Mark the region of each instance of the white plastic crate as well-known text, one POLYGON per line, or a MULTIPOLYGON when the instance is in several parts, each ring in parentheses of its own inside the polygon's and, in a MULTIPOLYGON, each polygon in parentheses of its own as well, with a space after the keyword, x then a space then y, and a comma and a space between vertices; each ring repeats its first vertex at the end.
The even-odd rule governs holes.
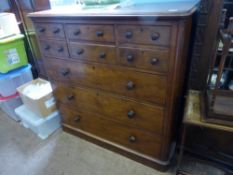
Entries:
POLYGON ((9 72, 5 74, 0 73, 0 95, 4 97, 10 96, 16 93, 17 92, 16 88, 32 80, 33 78, 31 70, 31 66, 29 63, 28 65, 23 67, 9 72))
POLYGON ((10 98, 9 99, 0 97, 0 107, 8 116, 17 121, 20 121, 20 118, 16 115, 15 110, 18 107, 22 105, 22 102, 18 94, 15 95, 10 98), (6 100, 3 100, 4 99, 6 100))
POLYGON ((18 115, 21 120, 22 125, 26 128, 29 128, 35 133, 42 139, 45 139, 50 135, 56 130, 61 127, 61 118, 58 111, 56 111, 51 114, 45 118, 42 118, 37 115, 31 111, 24 105, 21 106, 15 109, 15 113, 18 115))

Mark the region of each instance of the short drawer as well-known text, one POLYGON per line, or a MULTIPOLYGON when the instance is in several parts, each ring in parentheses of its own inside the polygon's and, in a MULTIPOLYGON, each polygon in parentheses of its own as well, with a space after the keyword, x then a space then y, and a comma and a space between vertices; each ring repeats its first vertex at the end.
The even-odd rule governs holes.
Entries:
POLYGON ((55 80, 59 80, 63 82, 74 84, 81 85, 93 88, 98 88, 110 92, 129 97, 137 99, 142 100, 163 104, 165 103, 166 89, 167 87, 166 82, 166 77, 160 75, 156 75, 139 72, 127 69, 128 68, 121 68, 117 66, 110 65, 106 65, 75 62, 76 61, 69 61, 69 62, 62 60, 47 59, 47 71, 50 78, 55 80))
POLYGON ((69 57, 68 49, 67 46, 66 42, 53 40, 40 40, 40 45, 42 52, 44 56, 51 56, 64 58, 69 57))
POLYGON ((69 44, 70 53, 71 57, 75 59, 92 61, 96 62, 109 63, 115 63, 116 61, 116 54, 115 47, 113 46, 93 45, 89 45, 81 43, 75 43, 73 42, 69 44))
POLYGON ((54 93, 57 100, 58 104, 64 104, 74 109, 78 109, 91 112, 96 113, 100 115, 106 116, 107 119, 115 120, 120 122, 123 124, 159 134, 162 134, 164 114, 164 108, 154 105, 147 104, 145 103, 141 103, 117 96, 108 94, 101 91, 85 88, 68 86, 61 83, 56 82, 56 89, 54 93))
POLYGON ((89 133, 107 140, 138 152, 144 154, 157 158, 160 156, 161 144, 161 136, 145 132, 135 128, 128 127, 117 122, 114 122, 103 118, 99 115, 94 113, 86 112, 75 111, 70 109, 66 106, 60 105, 60 109, 63 119, 63 123, 69 125, 73 127, 89 133))
POLYGON ((114 29, 113 25, 98 25, 80 24, 66 24, 66 34, 68 39, 81 40, 88 41, 107 42, 114 42, 115 40, 114 29))
POLYGON ((171 38, 171 30, 170 26, 148 26, 130 25, 118 25, 116 29, 117 31, 117 38, 119 43, 122 44, 128 43, 137 44, 147 44, 152 45, 169 46, 169 45, 171 38))
POLYGON ((119 60, 119 64, 126 66, 134 67, 149 70, 161 72, 167 72, 168 68, 168 64, 169 52, 167 49, 161 50, 163 49, 157 50, 143 50, 137 49, 123 48, 119 48, 119 60))
POLYGON ((63 39, 65 38, 65 34, 63 29, 63 25, 61 24, 53 24, 49 23, 51 24, 45 23, 35 23, 34 26, 39 38, 41 38, 42 37, 47 39, 48 38, 63 39))

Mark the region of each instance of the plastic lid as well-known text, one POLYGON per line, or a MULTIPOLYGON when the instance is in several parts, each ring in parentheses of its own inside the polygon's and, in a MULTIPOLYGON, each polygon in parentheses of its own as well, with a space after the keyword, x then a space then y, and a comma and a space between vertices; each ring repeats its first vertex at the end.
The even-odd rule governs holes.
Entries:
POLYGON ((5 74, 1 73, 0 74, 0 80, 6 78, 13 76, 16 76, 18 74, 22 73, 22 72, 30 70, 32 66, 29 64, 27 64, 27 65, 13 70, 8 72, 9 73, 3 73, 5 74))
POLYGON ((0 44, 3 44, 11 42, 17 40, 24 38, 24 35, 22 34, 18 34, 14 35, 7 37, 3 39, 0 39, 0 44))
POLYGON ((1 96, 1 93, 0 96, 0 101, 4 101, 8 100, 19 97, 19 93, 17 91, 16 93, 10 96, 5 97, 1 96))

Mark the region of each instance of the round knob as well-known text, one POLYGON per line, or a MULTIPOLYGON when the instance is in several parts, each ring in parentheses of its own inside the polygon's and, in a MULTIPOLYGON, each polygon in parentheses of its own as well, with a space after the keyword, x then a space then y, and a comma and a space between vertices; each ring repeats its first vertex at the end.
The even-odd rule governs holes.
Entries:
POLYGON ((73 34, 77 36, 78 35, 82 32, 81 31, 80 29, 77 29, 73 34))
POLYGON ((82 119, 81 118, 80 116, 76 116, 75 118, 74 116, 74 121, 77 122, 78 122, 82 119))
POLYGON ((126 86, 128 90, 130 90, 134 89, 135 85, 132 81, 130 81, 126 84, 128 85, 126 86))
POLYGON ((58 50, 58 52, 63 52, 64 50, 63 46, 62 48, 61 46, 58 50))
POLYGON ((82 49, 78 49, 77 52, 78 55, 80 55, 84 53, 84 50, 82 49))
POLYGON ((46 29, 42 27, 40 29, 39 27, 39 32, 43 33, 43 31, 44 33, 46 29))
POLYGON ((134 58, 133 54, 128 54, 127 56, 127 60, 128 62, 132 62, 134 59, 134 58))
POLYGON ((102 31, 97 31, 96 34, 97 37, 102 37, 104 34, 104 32, 102 31))
POLYGON ((58 28, 54 30, 53 33, 56 34, 60 32, 60 29, 58 28))
POLYGON ((136 113, 132 110, 130 110, 127 114, 128 118, 132 119, 133 117, 134 119, 135 114, 136 113))
POLYGON ((64 76, 65 76, 69 75, 70 71, 68 68, 64 68, 66 69, 63 69, 59 72, 64 76))
POLYGON ((76 97, 75 96, 74 94, 68 94, 67 96, 67 100, 71 101, 72 100, 76 97))
POLYGON ((137 141, 137 138, 134 136, 129 136, 129 142, 133 143, 137 141))
POLYGON ((159 33, 156 32, 151 34, 151 38, 153 41, 158 40, 160 36, 159 33))
POLYGON ((99 57, 103 59, 106 58, 106 53, 105 52, 101 52, 99 55, 99 57))
POLYGON ((128 39, 132 38, 133 34, 133 33, 129 31, 130 32, 126 32, 125 35, 125 37, 128 39))
POLYGON ((160 61, 156 58, 152 58, 151 60, 151 64, 154 65, 158 63, 160 61))
POLYGON ((45 50, 49 50, 50 48, 49 44, 48 46, 47 44, 44 48, 45 50))

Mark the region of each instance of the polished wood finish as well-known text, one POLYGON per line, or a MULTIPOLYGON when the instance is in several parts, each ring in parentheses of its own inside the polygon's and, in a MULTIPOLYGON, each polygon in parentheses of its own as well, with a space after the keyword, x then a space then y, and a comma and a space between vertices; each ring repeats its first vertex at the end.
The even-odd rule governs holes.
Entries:
POLYGON ((60 107, 62 115, 64 116, 63 120, 64 124, 67 124, 71 126, 76 127, 86 132, 91 133, 97 136, 108 140, 113 142, 127 147, 136 151, 143 152, 147 155, 154 157, 159 157, 161 144, 160 145, 161 138, 160 136, 154 135, 132 127, 125 126, 120 123, 116 122, 112 122, 109 120, 103 118, 97 114, 88 112, 86 111, 82 112, 69 109, 69 107, 61 105, 60 107))
POLYGON ((69 24, 67 25, 66 26, 66 30, 67 36, 69 39, 89 41, 110 42, 114 42, 115 38, 114 37, 114 30, 113 25, 95 25, 77 24, 69 24))
POLYGON ((121 65, 149 70, 161 72, 166 72, 168 71, 169 55, 169 50, 167 49, 160 49, 146 50, 142 50, 130 48, 119 48, 119 52, 118 61, 120 65, 121 65))
POLYGON ((98 90, 94 90, 75 86, 70 87, 61 83, 56 82, 56 86, 55 95, 57 99, 58 104, 64 104, 74 109, 81 109, 84 111, 91 111, 100 115, 106 116, 105 118, 117 121, 120 121, 125 124, 134 127, 141 128, 148 131, 160 134, 162 134, 164 114, 165 109, 161 107, 135 101, 127 99, 127 98, 119 96, 113 96, 110 94, 103 91, 98 90))
POLYGON ((96 62, 105 63, 115 64, 116 62, 116 51, 115 46, 96 45, 91 45, 80 43, 71 42, 69 45, 71 57, 72 58, 79 60, 84 60, 96 62))
POLYGON ((53 59, 51 58, 47 60, 47 72, 50 77, 55 80, 61 81, 65 83, 71 84, 82 85, 93 88, 97 88, 103 90, 136 99, 143 101, 153 102, 158 104, 165 105, 165 100, 167 85, 167 81, 165 77, 159 75, 155 75, 134 71, 127 69, 115 66, 91 63, 91 64, 71 61, 67 62, 66 60, 53 59))
POLYGON ((49 38, 60 39, 64 39, 65 36, 63 28, 63 25, 59 24, 53 24, 41 23, 37 23, 36 25, 35 23, 35 28, 37 33, 40 38, 45 38, 45 39, 49 38))
MULTIPOLYGON (((116 9, 110 16, 107 12, 103 17, 100 12, 95 16, 95 12, 81 11, 77 14, 57 14, 53 10, 30 15, 35 25, 44 23, 49 24, 59 24, 63 26, 65 38, 55 38, 67 44, 69 56, 55 55, 46 55, 43 50, 44 43, 40 43, 42 52, 45 58, 48 75, 55 88, 54 93, 58 103, 58 107, 62 113, 64 130, 96 143, 153 167, 156 165, 167 166, 172 154, 174 130, 174 122, 180 105, 186 66, 186 61, 191 23, 191 15, 195 8, 196 0, 189 8, 175 16, 173 12, 164 12, 164 15, 150 12, 152 5, 145 9, 145 14, 150 15, 144 18, 140 12, 135 15, 124 14, 116 9)), ((179 10, 185 6, 176 6, 179 10)), ((153 5, 155 12, 158 7, 153 5)))

